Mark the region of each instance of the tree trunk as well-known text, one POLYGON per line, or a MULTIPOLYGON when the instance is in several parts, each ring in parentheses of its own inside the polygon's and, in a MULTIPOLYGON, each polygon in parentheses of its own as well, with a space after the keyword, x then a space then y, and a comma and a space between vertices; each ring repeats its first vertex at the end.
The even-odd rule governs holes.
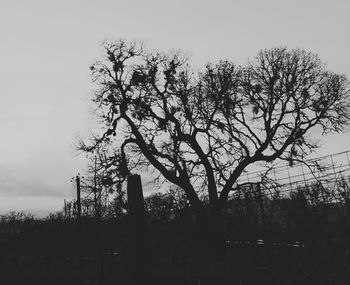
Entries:
POLYGON ((216 205, 211 206, 209 209, 204 209, 196 216, 197 220, 197 224, 199 229, 199 239, 198 241, 200 249, 204 255, 208 260, 214 260, 216 261, 225 259, 225 239, 223 225, 223 218, 221 209, 216 205))

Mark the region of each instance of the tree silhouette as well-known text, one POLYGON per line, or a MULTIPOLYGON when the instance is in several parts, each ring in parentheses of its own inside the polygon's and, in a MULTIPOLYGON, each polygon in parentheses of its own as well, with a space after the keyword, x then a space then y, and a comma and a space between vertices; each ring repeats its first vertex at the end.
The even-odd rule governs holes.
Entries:
POLYGON ((183 189, 198 219, 208 221, 211 225, 219 224, 221 213, 230 192, 240 176, 249 165, 283 159, 291 162, 295 159, 302 159, 319 146, 307 136, 312 128, 323 134, 341 132, 349 123, 350 115, 349 94, 349 82, 345 76, 328 71, 317 55, 298 49, 277 48, 259 51, 257 57, 242 68, 229 61, 221 61, 216 64, 207 64, 202 72, 196 73, 190 69, 188 58, 181 52, 164 53, 147 51, 140 42, 121 40, 104 44, 105 56, 91 66, 92 78, 97 87, 93 100, 102 125, 100 134, 96 134, 90 142, 81 142, 80 149, 89 153, 101 145, 113 150, 105 167, 119 177, 124 178, 132 171, 153 168, 166 180, 183 189), (203 206, 201 195, 208 195, 209 209, 203 206))

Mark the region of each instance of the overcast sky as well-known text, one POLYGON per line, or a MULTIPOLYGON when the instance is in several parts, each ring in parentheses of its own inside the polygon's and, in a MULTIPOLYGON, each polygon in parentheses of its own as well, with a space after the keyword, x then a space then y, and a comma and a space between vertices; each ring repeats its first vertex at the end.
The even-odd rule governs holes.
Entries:
MULTIPOLYGON (((168 1, 162 0, 106 1, 78 0, 42 1, 28 0, 6 1, 2 0, 0 12, 0 34, 1 38, 0 53, 0 129, 1 133, 0 154, 0 213, 10 210, 34 210, 38 212, 53 211, 62 208, 64 198, 70 198, 75 193, 69 179, 83 169, 86 163, 83 157, 76 157, 73 150, 74 138, 77 134, 87 134, 94 119, 89 111, 89 101, 93 88, 89 76, 89 67, 101 54, 101 43, 106 39, 126 38, 143 40, 148 47, 166 51, 173 48, 181 49, 191 54, 193 63, 197 66, 203 66, 206 62, 229 58, 238 64, 243 64, 261 49, 279 46, 300 47, 319 54, 331 70, 350 75, 350 40, 348 35, 350 26, 350 0, 308 0, 286 1, 278 0, 206 1, 176 0, 168 1)), ((320 155, 350 149, 350 133, 325 139, 320 155)))

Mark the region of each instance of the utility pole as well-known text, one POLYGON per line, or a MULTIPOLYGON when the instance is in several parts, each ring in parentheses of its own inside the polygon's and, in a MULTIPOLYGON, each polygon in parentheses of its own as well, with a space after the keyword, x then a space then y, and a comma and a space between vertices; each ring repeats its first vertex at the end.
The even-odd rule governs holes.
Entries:
POLYGON ((94 164, 94 198, 95 214, 94 212, 95 218, 95 234, 97 250, 96 255, 98 266, 99 284, 104 284, 104 268, 103 264, 104 260, 103 256, 102 237, 102 196, 103 186, 101 183, 101 179, 98 179, 97 174, 97 158, 95 155, 94 164))
POLYGON ((81 223, 81 195, 80 182, 80 178, 79 173, 76 177, 77 195, 77 241, 78 261, 78 284, 82 284, 82 259, 81 240, 81 228, 82 230, 81 223))
POLYGON ((77 193, 77 213, 78 223, 80 223, 81 219, 81 198, 80 181, 80 177, 78 174, 76 177, 77 193))

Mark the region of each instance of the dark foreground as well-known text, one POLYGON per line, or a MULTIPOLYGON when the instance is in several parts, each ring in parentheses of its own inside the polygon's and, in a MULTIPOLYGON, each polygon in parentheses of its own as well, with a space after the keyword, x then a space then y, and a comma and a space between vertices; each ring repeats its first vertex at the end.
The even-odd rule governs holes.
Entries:
POLYGON ((80 268, 78 257, 70 256, 1 256, 1 285, 30 284, 45 285, 108 284, 177 284, 199 285, 221 284, 225 285, 286 284, 314 285, 342 284, 346 285, 350 284, 350 267, 348 262, 344 259, 347 249, 345 244, 334 242, 323 244, 306 246, 295 243, 271 246, 270 252, 266 250, 266 246, 262 244, 249 244, 227 243, 224 260, 209 260, 199 257, 189 257, 184 251, 175 253, 170 257, 161 256, 157 258, 150 258, 149 263, 145 265, 146 271, 130 274, 123 264, 121 254, 116 252, 109 252, 100 257, 92 256, 85 256, 80 259, 80 268))

